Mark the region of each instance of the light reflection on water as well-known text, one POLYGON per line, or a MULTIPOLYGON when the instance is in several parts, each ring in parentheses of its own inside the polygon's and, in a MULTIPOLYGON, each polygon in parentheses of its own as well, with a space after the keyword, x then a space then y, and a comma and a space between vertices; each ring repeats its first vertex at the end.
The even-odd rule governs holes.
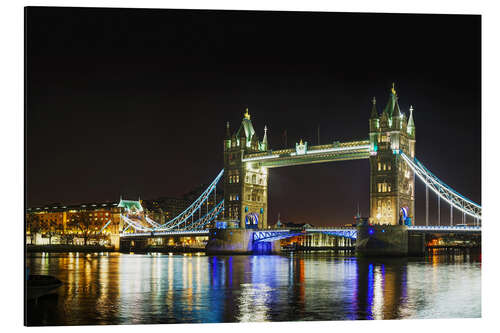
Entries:
POLYGON ((102 254, 44 254, 29 255, 27 262, 31 273, 54 275, 64 282, 57 294, 40 299, 38 305, 28 302, 28 323, 32 325, 131 324, 147 323, 267 321, 430 318, 481 317, 481 270, 480 257, 476 255, 437 255, 419 259, 362 259, 346 256, 334 256, 330 253, 295 254, 287 256, 208 256, 191 254, 179 255, 157 254, 148 255, 102 254))

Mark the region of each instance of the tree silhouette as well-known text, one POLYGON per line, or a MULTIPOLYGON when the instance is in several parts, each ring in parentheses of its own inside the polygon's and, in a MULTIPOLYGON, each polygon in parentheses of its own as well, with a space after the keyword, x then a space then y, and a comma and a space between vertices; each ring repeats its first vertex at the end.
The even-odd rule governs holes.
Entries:
POLYGON ((84 244, 87 245, 88 240, 93 237, 96 236, 102 226, 102 222, 100 222, 94 217, 90 215, 93 213, 84 211, 83 212, 79 212, 72 215, 72 219, 70 223, 70 227, 79 231, 80 235, 84 240, 84 244))
POLYGON ((36 242, 36 234, 40 232, 42 227, 41 225, 40 216, 37 214, 27 214, 26 219, 26 232, 30 234, 30 238, 31 244, 37 243, 36 242))

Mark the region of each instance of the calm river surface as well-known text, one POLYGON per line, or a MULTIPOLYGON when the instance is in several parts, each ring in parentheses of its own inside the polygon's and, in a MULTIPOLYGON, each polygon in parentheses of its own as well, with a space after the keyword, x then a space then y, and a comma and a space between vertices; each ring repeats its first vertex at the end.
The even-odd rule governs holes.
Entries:
POLYGON ((28 301, 27 312, 28 325, 148 324, 155 323, 208 323, 252 321, 340 320, 426 318, 472 318, 481 316, 481 266, 480 255, 436 255, 425 258, 374 260, 323 252, 269 256, 207 256, 203 254, 170 255, 166 254, 133 255, 116 253, 90 254, 29 254, 26 262, 32 274, 49 274, 57 277, 65 283, 56 293, 39 299, 38 304, 28 301))

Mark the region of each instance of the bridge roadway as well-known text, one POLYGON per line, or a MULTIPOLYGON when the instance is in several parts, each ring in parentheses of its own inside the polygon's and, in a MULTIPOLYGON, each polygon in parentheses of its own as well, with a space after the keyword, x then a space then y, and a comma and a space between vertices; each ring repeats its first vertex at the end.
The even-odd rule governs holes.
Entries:
POLYGON ((370 145, 368 140, 362 140, 360 141, 342 142, 337 142, 330 144, 311 146, 307 147, 307 142, 301 146, 299 145, 294 149, 284 149, 272 151, 245 154, 241 162, 251 163, 255 167, 261 167, 272 168, 276 167, 316 163, 336 161, 347 160, 368 159, 370 155, 370 145))
MULTIPOLYGON (((273 242, 277 240, 314 233, 320 233, 353 239, 357 239, 357 229, 354 227, 340 227, 336 228, 309 228, 302 230, 278 229, 255 230, 253 233, 253 242, 273 242)), ((468 234, 481 233, 481 226, 407 226, 409 233, 424 233, 432 234, 436 233, 441 234, 446 233, 451 234, 461 233, 468 234)), ((129 233, 122 233, 119 237, 129 237, 140 238, 144 237, 179 236, 209 236, 210 232, 207 228, 204 230, 178 230, 155 232, 129 233)))

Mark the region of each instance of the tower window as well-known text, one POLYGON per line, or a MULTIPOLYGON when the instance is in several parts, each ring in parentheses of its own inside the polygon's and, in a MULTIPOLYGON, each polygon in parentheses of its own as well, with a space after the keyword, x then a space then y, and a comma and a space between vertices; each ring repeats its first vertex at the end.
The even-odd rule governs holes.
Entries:
POLYGON ((381 169, 381 164, 382 163, 378 162, 378 171, 382 170, 381 169))

